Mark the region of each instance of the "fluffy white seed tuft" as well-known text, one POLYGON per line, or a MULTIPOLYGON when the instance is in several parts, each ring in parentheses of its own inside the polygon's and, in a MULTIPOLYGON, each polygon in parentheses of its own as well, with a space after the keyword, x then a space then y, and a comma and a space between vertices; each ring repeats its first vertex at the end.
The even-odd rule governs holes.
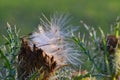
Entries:
MULTIPOLYGON (((34 43, 37 46, 35 47, 41 48, 45 53, 46 51, 46 54, 50 56, 54 56, 55 61, 56 59, 57 65, 73 64, 78 65, 76 64, 81 64, 79 63, 78 63, 80 54, 76 49, 75 51, 74 44, 74 43, 69 41, 68 39, 72 38, 71 37, 71 33, 70 28, 71 30, 75 30, 76 29, 71 29, 72 26, 68 25, 68 22, 71 20, 67 18, 70 16, 63 15, 57 16, 59 15, 54 15, 54 16, 50 18, 50 21, 45 17, 46 20, 41 19, 41 25, 39 26, 37 31, 33 33, 30 37, 31 41, 30 39, 31 47, 32 47, 34 43)), ((75 28, 77 27, 72 27, 75 28)))

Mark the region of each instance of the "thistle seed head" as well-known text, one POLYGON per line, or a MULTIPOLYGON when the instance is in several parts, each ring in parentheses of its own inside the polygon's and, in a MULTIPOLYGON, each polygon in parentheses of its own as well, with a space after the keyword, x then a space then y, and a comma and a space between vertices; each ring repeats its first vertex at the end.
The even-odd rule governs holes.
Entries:
MULTIPOLYGON (((45 79, 51 75, 52 73, 61 68, 64 66, 71 64, 77 65, 81 63, 78 63, 80 54, 78 52, 73 46, 74 46, 74 43, 69 41, 69 40, 72 36, 71 35, 71 31, 67 31, 70 29, 70 25, 67 25, 69 20, 68 18, 67 20, 67 16, 62 15, 60 16, 53 16, 50 20, 50 22, 45 16, 46 21, 41 20, 42 25, 37 28, 39 29, 26 38, 23 38, 22 41, 20 53, 18 57, 18 61, 21 62, 21 63, 18 69, 18 73, 22 68, 23 72, 22 70, 19 74, 24 73, 26 74, 23 76, 29 75, 31 72, 31 70, 40 69, 42 67, 45 74, 44 79, 45 79)), ((74 30, 76 29, 71 29, 74 30)))

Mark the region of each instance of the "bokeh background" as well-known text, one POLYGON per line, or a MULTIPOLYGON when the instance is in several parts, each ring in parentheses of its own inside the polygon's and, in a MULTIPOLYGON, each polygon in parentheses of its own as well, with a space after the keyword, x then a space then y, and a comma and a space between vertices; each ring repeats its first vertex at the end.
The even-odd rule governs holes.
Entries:
POLYGON ((0 45, 4 39, 2 37, 3 34, 5 34, 6 24, 8 21, 11 26, 16 25, 17 28, 20 29, 20 35, 26 34, 32 32, 37 27, 40 22, 40 18, 42 13, 43 13, 47 16, 49 16, 55 12, 59 12, 69 14, 73 17, 73 24, 80 26, 80 20, 82 20, 87 24, 91 26, 96 28, 98 27, 102 27, 103 30, 107 32, 110 27, 110 25, 114 23, 118 15, 119 17, 120 13, 120 0, 0 0, 0 45))

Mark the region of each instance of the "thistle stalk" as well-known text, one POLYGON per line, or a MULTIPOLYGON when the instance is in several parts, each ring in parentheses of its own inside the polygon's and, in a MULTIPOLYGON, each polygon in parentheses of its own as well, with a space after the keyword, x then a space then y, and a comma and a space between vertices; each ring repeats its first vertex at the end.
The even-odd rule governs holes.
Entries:
POLYGON ((115 35, 118 40, 115 53, 114 65, 115 67, 115 74, 113 76, 113 80, 119 80, 120 78, 120 42, 119 33, 120 25, 120 21, 118 19, 117 21, 115 31, 115 35))

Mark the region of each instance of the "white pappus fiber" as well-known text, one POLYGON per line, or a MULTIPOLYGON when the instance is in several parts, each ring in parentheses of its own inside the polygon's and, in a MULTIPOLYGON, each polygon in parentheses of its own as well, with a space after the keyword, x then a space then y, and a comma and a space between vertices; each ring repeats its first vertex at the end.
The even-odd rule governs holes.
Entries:
POLYGON ((73 32, 76 30, 71 28, 77 28, 74 26, 68 25, 69 20, 70 22, 69 16, 63 15, 54 15, 52 18, 51 16, 49 21, 44 15, 44 19, 46 20, 41 19, 41 26, 40 24, 37 31, 35 31, 31 36, 30 34, 30 38, 31 48, 35 43, 36 47, 41 48, 45 53, 46 51, 46 54, 50 56, 54 56, 55 61, 56 59, 57 65, 65 65, 72 64, 76 65, 81 64, 77 62, 81 59, 79 59, 80 53, 76 50, 75 49, 74 43, 68 40, 72 37, 71 32, 71 31, 73 32))

